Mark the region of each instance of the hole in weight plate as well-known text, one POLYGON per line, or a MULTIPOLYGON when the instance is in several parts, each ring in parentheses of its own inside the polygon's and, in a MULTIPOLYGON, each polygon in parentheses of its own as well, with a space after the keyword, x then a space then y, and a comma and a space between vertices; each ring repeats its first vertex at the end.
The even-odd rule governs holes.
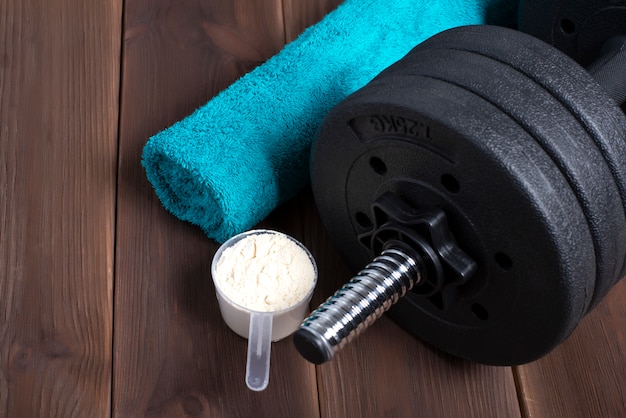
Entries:
POLYGON ((509 256, 503 253, 499 252, 495 254, 495 260, 499 267, 507 271, 511 270, 513 266, 513 262, 509 256))
POLYGON ((567 35, 571 35, 575 33, 576 32, 576 28, 574 22, 566 18, 565 18, 561 20, 560 24, 560 28, 563 33, 567 35))
POLYGON ((383 160, 377 157, 372 157, 370 160, 370 165, 375 172, 380 175, 384 175, 387 173, 387 169, 386 165, 383 160))
POLYGON ((477 303, 474 303, 471 307, 472 313, 480 320, 484 321, 488 319, 489 315, 487 310, 481 305, 477 303))
POLYGON ((371 221, 367 215, 362 212, 358 212, 355 214, 355 218, 358 224, 362 227, 368 229, 366 228, 371 228, 373 225, 372 221, 371 221))
POLYGON ((453 176, 449 174, 443 174, 441 177, 441 183, 449 192, 454 194, 458 193, 460 189, 460 185, 457 179, 453 176))

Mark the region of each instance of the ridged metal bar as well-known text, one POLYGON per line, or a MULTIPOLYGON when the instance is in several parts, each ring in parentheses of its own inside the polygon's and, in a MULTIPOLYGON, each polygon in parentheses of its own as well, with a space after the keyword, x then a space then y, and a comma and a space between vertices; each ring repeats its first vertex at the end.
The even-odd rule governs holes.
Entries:
POLYGON ((327 361, 346 344, 368 327, 395 303, 417 284, 421 282, 423 277, 423 262, 417 254, 399 246, 391 245, 333 295, 323 303, 305 319, 294 336, 294 341, 301 354, 310 361, 317 364, 327 361))

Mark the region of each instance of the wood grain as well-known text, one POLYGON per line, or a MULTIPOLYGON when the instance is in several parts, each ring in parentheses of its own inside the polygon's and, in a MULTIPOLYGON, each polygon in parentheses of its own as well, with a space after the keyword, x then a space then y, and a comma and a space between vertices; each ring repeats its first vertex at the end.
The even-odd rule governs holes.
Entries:
POLYGON ((447 356, 432 349, 412 338, 386 318, 382 318, 331 363, 320 367, 321 378, 325 384, 320 385, 320 404, 324 406, 323 417, 378 417, 382 416, 405 417, 423 416, 430 417, 519 417, 520 413, 511 369, 482 366, 447 356))
MULTIPOLYGON (((318 367, 318 384, 322 417, 416 417, 520 417, 520 411, 512 369, 479 365, 455 358, 434 349, 411 336, 384 315, 362 334, 348 344, 330 361, 318 367)), ((322 302, 340 286, 351 277, 350 272, 335 250, 314 211, 310 210, 306 215, 310 229, 303 234, 318 262, 320 280, 312 302, 317 305, 322 302)))
MULTIPOLYGON (((269 388, 260 393, 251 392, 244 384, 245 361, 247 342, 230 331, 221 320, 210 275, 210 264, 217 245, 194 227, 179 221, 163 209, 140 166, 140 152, 148 137, 187 115, 237 78, 279 50, 284 43, 281 1, 191 1, 183 2, 132 0, 126 3, 119 178, 116 274, 113 416, 226 416, 230 417, 275 416, 316 417, 318 413, 314 368, 299 357, 289 340, 274 343, 269 388)), ((265 225, 281 226, 268 220, 265 225)))
MULTIPOLYGON (((521 416, 511 369, 482 366, 451 358, 430 348, 409 335, 384 316, 362 335, 352 342, 330 362, 318 367, 318 385, 320 393, 320 409, 323 417, 456 417, 512 417, 521 416)), ((307 220, 302 236, 318 261, 320 281, 313 300, 315 307, 352 276, 334 249, 310 200, 308 211, 302 210, 307 220)), ((306 27, 336 7, 341 1, 310 2, 298 0, 285 0, 285 15, 291 29, 286 31, 288 39, 293 39, 306 27)))
POLYGON ((517 368, 520 384, 520 395, 526 417, 561 417, 565 418, 590 417, 626 417, 626 345, 626 280, 618 283, 598 306, 584 318, 570 338, 545 357, 536 362, 517 368))
POLYGON ((289 42, 293 40, 309 26, 317 22, 343 2, 342 0, 319 0, 315 1, 305 0, 283 0, 284 15, 285 23, 285 33, 286 41, 289 42))
POLYGON ((7 0, 0 3, 0 417, 62 416, 66 417, 109 416, 110 406, 113 259, 120 43, 122 1, 86 2, 71 0, 53 0, 42 2, 27 0, 7 0))
MULTIPOLYGON (((199 229, 176 219, 162 208, 140 165, 141 149, 150 136, 192 112, 247 71, 261 63, 339 4, 340 0, 125 0, 89 2, 74 0, 4 0, 0 2, 0 417, 182 417, 186 416, 265 417, 611 417, 626 416, 626 281, 621 281, 561 346, 539 361, 515 368, 482 366, 448 356, 407 334, 385 316, 326 364, 315 367, 298 356, 290 338, 273 344, 270 386, 262 393, 250 392, 243 383, 246 342, 226 328, 219 314, 209 269, 218 244, 206 238, 199 229)), ((258 226, 284 231, 302 241, 316 257, 320 278, 311 307, 321 303, 351 276, 333 246, 317 213, 309 188, 277 209, 258 226)))

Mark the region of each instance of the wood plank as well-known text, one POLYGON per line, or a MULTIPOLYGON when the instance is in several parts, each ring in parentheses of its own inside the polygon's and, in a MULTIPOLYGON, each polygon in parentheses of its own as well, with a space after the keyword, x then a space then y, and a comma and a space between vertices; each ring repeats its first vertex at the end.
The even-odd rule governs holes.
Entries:
POLYGON ((598 306, 583 319, 570 338, 545 357, 533 363, 519 367, 516 370, 520 384, 520 395, 526 417, 561 417, 565 418, 588 417, 619 417, 626 416, 626 349, 626 332, 624 326, 626 322, 626 280, 618 283, 598 306))
POLYGON ((8 0, 0 2, 0 417, 107 417, 110 412, 113 258, 120 50, 122 1, 88 2, 73 0, 8 0))
POLYGON ((285 25, 285 34, 287 42, 292 41, 309 26, 317 22, 344 1, 342 0, 319 0, 315 1, 305 0, 283 0, 284 14, 285 20, 288 24, 285 25))
MULTIPOLYGON (((256 0, 172 2, 168 1, 128 0, 125 7, 124 54, 120 152, 115 302, 113 414, 117 416, 226 416, 230 417, 275 416, 317 417, 318 413, 315 369, 299 357, 289 340, 274 343, 269 387, 261 393, 250 392, 244 384, 245 361, 247 342, 229 330, 220 318, 209 268, 218 245, 204 236, 199 229, 176 219, 161 207, 140 165, 140 153, 149 136, 185 116, 244 73, 279 50, 284 43, 281 1, 256 0)), ((298 228, 280 209, 274 217, 264 222, 262 226, 278 229, 298 228)))
MULTIPOLYGON (((349 343, 330 361, 318 367, 318 384, 322 417, 412 417, 416 416, 435 417, 520 417, 520 411, 513 374, 511 368, 479 365, 447 355, 412 337, 384 315, 361 335, 349 343)), ((348 269, 335 250, 327 235, 320 226, 313 207, 305 215, 310 228, 303 234, 318 262, 320 280, 313 299, 314 304, 320 303, 351 277, 348 269)))
MULTIPOLYGON (((318 385, 320 393, 320 409, 323 417, 412 417, 416 416, 435 417, 512 417, 521 416, 513 376, 511 369, 481 366, 450 357, 431 348, 407 334, 388 318, 383 317, 362 335, 352 342, 330 362, 318 367, 318 385)), ((311 199, 308 207, 305 203, 300 212, 305 219, 303 240, 310 248, 318 263, 320 282, 313 298, 314 305, 321 303, 350 277, 349 271, 337 254, 323 228, 311 199)), ((335 0, 324 0, 313 2, 302 0, 285 0, 285 19, 293 22, 292 31, 286 31, 288 40, 293 39, 304 29, 342 2, 335 0)))
POLYGON ((353 343, 346 353, 339 353, 333 363, 319 367, 323 382, 320 386, 320 403, 323 408, 322 417, 378 417, 382 416, 405 417, 423 416, 436 417, 520 417, 520 412, 514 382, 510 369, 483 366, 442 354, 412 338, 384 316, 353 343))

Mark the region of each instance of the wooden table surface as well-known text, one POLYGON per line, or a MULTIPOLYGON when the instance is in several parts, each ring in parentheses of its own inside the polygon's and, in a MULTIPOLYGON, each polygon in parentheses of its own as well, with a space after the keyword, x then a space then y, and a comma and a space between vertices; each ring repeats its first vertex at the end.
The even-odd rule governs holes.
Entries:
MULTIPOLYGON (((249 391, 244 384, 246 341, 228 330, 220 318, 210 274, 210 262, 218 245, 193 226, 175 219, 161 206, 140 165, 140 150, 151 135, 179 120, 249 70, 259 64, 338 4, 339 0, 0 0, 0 417, 139 417, 143 416, 270 417, 626 417, 626 284, 623 280, 560 347, 541 360, 519 367, 489 367, 453 358, 406 334, 385 316, 328 363, 317 367, 300 358, 289 338, 273 345, 270 387, 259 393, 249 391)), ((321 277, 312 305, 319 304, 350 276, 347 268, 332 247, 316 213, 310 191, 306 191, 276 210, 260 226, 287 231, 309 247, 317 260, 321 277)))

